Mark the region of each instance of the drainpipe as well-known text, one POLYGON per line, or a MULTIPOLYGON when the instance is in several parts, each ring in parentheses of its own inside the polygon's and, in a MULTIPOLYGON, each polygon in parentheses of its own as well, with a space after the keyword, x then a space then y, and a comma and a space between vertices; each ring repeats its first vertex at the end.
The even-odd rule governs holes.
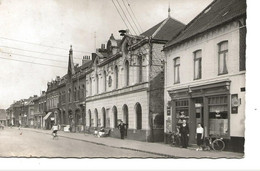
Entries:
POLYGON ((149 125, 151 132, 150 136, 151 138, 150 137, 151 142, 154 142, 154 134, 153 127, 152 114, 150 110, 150 106, 151 96, 150 97, 151 90, 151 86, 150 82, 151 80, 152 66, 151 68, 152 64, 152 50, 153 46, 151 42, 152 37, 150 35, 148 39, 149 51, 149 59, 148 63, 149 61, 148 65, 149 69, 148 80, 148 92, 149 90, 148 97, 148 108, 149 112, 148 110, 149 125))

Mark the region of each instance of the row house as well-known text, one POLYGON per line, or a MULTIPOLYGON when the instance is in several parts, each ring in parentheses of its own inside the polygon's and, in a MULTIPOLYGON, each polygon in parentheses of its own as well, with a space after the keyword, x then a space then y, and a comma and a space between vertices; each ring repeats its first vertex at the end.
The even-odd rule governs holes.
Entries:
POLYGON ((56 79, 48 83, 48 87, 46 93, 46 108, 47 114, 43 117, 44 124, 44 128, 49 129, 55 124, 59 125, 61 130, 76 132, 80 132, 84 131, 86 122, 85 115, 85 103, 86 85, 85 87, 86 81, 86 74, 93 62, 91 59, 95 59, 95 53, 93 53, 91 57, 89 56, 84 56, 82 60, 82 66, 74 65, 73 58, 73 51, 72 46, 69 52, 68 69, 67 74, 62 77, 56 77, 56 79))
POLYGON ((43 122, 43 117, 46 116, 47 112, 46 99, 46 92, 44 91, 42 91, 40 96, 37 98, 35 98, 33 102, 34 102, 34 127, 37 128, 44 128, 45 124, 43 122))
POLYGON ((162 60, 165 58, 163 52, 161 51, 166 42, 176 35, 185 25, 169 16, 169 17, 145 32, 138 36, 129 34, 128 31, 121 30, 122 39, 118 40, 114 38, 113 33, 110 37, 106 45, 102 44, 100 49, 96 51, 97 56, 93 63, 92 67, 86 76, 86 127, 91 131, 103 127, 111 130, 110 136, 119 138, 121 136, 117 128, 119 121, 123 121, 126 125, 127 130, 125 134, 127 138, 142 141, 147 141, 154 142, 163 141, 164 103, 164 74, 162 60))
POLYGON ((244 142, 245 120, 245 49, 246 27, 246 0, 232 0, 228 1, 224 0, 215 0, 207 7, 184 28, 179 35, 167 43, 164 48, 166 58, 165 61, 166 65, 165 70, 165 133, 176 131, 176 127, 181 123, 180 114, 181 112, 185 114, 190 127, 190 136, 189 140, 191 144, 195 144, 196 127, 199 122, 203 125, 205 132, 205 136, 221 137, 224 138, 228 149, 236 151, 243 151, 244 142))

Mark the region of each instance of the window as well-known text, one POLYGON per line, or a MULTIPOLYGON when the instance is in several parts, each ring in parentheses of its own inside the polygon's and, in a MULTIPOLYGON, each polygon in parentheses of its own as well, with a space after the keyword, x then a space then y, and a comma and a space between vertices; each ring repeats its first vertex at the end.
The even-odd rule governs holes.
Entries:
POLYGON ((107 75, 105 70, 103 73, 103 79, 104 83, 103 81, 104 86, 103 84, 104 88, 104 92, 106 92, 107 79, 106 81, 106 79, 107 75))
POLYGON ((180 83, 180 74, 179 76, 180 72, 179 74, 180 70, 179 72, 180 64, 180 58, 178 57, 174 59, 174 83, 177 84, 175 83, 180 83))
POLYGON ((136 114, 136 129, 142 129, 142 108, 140 104, 141 103, 137 103, 135 106, 136 114))
POLYGON ((142 77, 142 64, 143 66, 142 61, 142 57, 140 54, 138 57, 139 70, 138 68, 139 71, 138 74, 139 81, 138 79, 139 83, 141 83, 143 78, 142 77))
POLYGON ((99 92, 99 78, 97 73, 96 75, 96 94, 100 93, 99 92))
POLYGON ((194 79, 201 79, 201 67, 202 55, 202 51, 200 50, 196 51, 194 53, 194 79))
POLYGON ((90 76, 89 81, 89 96, 93 95, 92 94, 92 80, 90 76))
POLYGON ((125 63, 125 85, 128 86, 129 84, 129 64, 128 59, 125 63))
POLYGON ((214 97, 210 97, 208 101, 209 107, 209 134, 215 136, 223 136, 228 135, 228 100, 227 96, 218 96, 214 97))
POLYGON ((71 101, 71 89, 69 89, 68 93, 68 97, 70 103, 71 101))
POLYGON ((118 68, 119 67, 115 66, 115 88, 118 89, 118 68))
POLYGON ((219 48, 218 66, 218 73, 219 75, 223 74, 227 74, 228 73, 226 61, 228 57, 228 41, 223 41, 225 42, 222 42, 218 44, 219 48))
POLYGON ((75 86, 74 93, 74 101, 78 100, 77 99, 77 88, 75 86))

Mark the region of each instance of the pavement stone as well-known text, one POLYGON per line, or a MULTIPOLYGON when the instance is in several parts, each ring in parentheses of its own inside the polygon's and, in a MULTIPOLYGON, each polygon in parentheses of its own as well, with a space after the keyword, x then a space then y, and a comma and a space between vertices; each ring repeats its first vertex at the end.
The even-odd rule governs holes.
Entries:
MULTIPOLYGON (((189 148, 187 149, 176 147, 171 146, 168 144, 159 143, 143 142, 132 140, 125 139, 123 140, 115 138, 109 137, 103 137, 99 138, 91 134, 75 133, 74 133, 59 131, 58 134, 61 137, 92 143, 100 145, 109 146, 109 147, 125 149, 137 151, 153 154, 159 155, 163 156, 167 158, 213 158, 215 159, 220 158, 239 159, 244 158, 244 154, 242 153, 231 152, 225 151, 220 152, 214 151, 196 151, 194 147, 189 148)), ((32 131, 40 133, 50 134, 51 137, 51 130, 36 129, 30 128, 21 128, 25 131, 32 131)))

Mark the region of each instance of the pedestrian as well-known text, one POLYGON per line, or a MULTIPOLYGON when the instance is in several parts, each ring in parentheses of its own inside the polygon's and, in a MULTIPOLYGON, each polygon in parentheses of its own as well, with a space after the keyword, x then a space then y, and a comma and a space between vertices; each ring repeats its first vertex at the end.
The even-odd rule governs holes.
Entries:
POLYGON ((198 148, 197 147, 196 151, 202 150, 202 146, 201 148, 203 142, 204 130, 200 123, 198 123, 197 126, 196 132, 196 136, 198 148))
POLYGON ((181 126, 180 127, 181 144, 183 148, 187 148, 188 144, 189 134, 189 128, 186 122, 186 120, 183 120, 183 122, 181 126))
POLYGON ((121 139, 124 139, 125 129, 125 125, 122 120, 121 120, 118 126, 119 132, 120 130, 121 139))

